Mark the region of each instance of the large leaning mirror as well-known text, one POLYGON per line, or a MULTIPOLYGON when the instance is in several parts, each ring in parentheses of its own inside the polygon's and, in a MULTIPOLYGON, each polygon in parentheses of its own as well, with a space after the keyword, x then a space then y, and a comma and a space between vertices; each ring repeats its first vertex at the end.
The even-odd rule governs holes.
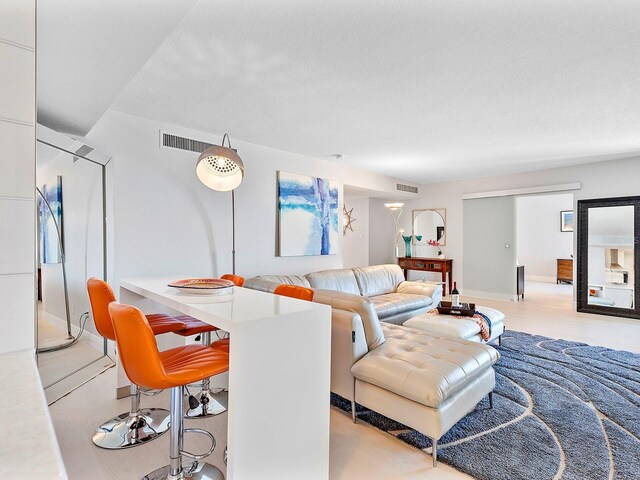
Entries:
POLYGON ((106 278, 106 212, 105 167, 108 158, 84 144, 39 125, 36 154, 37 238, 36 260, 38 281, 37 296, 37 359, 40 376, 49 404, 114 364, 108 355, 106 342, 95 329, 85 283, 89 277, 106 278))
POLYGON ((424 244, 431 240, 437 240, 441 246, 446 246, 446 209, 441 208, 437 209, 420 209, 412 210, 412 220, 413 238, 414 244, 424 244))
POLYGON ((636 248, 640 230, 640 197, 619 198, 578 201, 578 255, 577 278, 578 311, 617 316, 640 318, 638 291, 635 287, 638 283, 638 272, 635 266, 640 260, 640 249, 636 248))

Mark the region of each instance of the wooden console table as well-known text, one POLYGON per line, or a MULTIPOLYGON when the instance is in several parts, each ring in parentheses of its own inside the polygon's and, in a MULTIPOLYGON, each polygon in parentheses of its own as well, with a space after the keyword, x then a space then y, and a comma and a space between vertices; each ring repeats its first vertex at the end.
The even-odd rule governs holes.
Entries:
POLYGON ((398 264, 404 271, 405 280, 408 278, 408 271, 411 270, 433 272, 440 272, 442 277, 443 287, 443 296, 447 296, 447 281, 448 283, 449 291, 452 291, 453 275, 452 259, 427 258, 413 257, 398 257, 398 264))

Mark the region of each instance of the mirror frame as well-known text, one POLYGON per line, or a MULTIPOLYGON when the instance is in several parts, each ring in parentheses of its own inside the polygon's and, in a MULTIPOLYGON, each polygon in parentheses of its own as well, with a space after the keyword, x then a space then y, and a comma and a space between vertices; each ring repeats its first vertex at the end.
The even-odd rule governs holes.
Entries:
MULTIPOLYGON (((103 280, 108 281, 109 249, 107 241, 109 233, 108 218, 107 165, 112 158, 96 150, 92 150, 84 155, 72 151, 77 148, 77 142, 71 138, 42 126, 38 124, 36 142, 72 156, 77 157, 100 167, 102 192, 101 191, 102 203, 101 221, 102 225, 102 245, 103 255, 102 260, 103 280)), ((109 345, 107 339, 103 336, 102 343, 102 355, 81 366, 77 365, 69 372, 64 373, 62 377, 57 379, 52 383, 45 385, 43 389, 49 405, 63 397, 109 367, 105 367, 97 362, 103 359, 108 358, 111 364, 115 366, 115 362, 109 354, 109 345), (65 386, 64 381, 69 378, 74 378, 78 375, 78 381, 72 382, 71 386, 65 386), (86 375, 82 372, 87 369, 86 375), (64 388, 59 388, 60 384, 64 388)), ((41 356, 47 353, 38 352, 38 315, 34 314, 34 323, 35 357, 39 368, 42 361, 41 356)), ((37 312, 37 291, 34 297, 34 312, 37 312)), ((36 184, 34 174, 34 189, 36 184)))
POLYGON ((427 245, 428 239, 418 242, 415 237, 415 220, 418 215, 423 212, 428 211, 432 211, 440 214, 443 219, 445 232, 444 230, 445 242, 440 244, 442 246, 446 246, 447 234, 447 221, 446 208, 429 208, 427 209, 416 209, 412 210, 412 243, 415 245, 427 245))
POLYGON ((577 312, 640 319, 640 267, 640 250, 638 243, 640 235, 640 196, 633 197, 619 197, 599 199, 581 200, 577 201, 577 229, 578 233, 577 242, 577 259, 576 286, 577 312), (619 206, 634 206, 634 308, 620 308, 608 306, 594 305, 588 303, 588 247, 589 225, 588 220, 590 208, 616 207, 619 206))

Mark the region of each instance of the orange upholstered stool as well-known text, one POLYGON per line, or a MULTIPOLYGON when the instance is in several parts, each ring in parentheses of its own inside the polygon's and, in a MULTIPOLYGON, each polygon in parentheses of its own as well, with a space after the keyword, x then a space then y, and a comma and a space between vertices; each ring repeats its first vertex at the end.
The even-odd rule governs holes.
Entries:
MULTIPOLYGON (((203 380, 200 392, 194 395, 189 397, 189 407, 185 414, 187 418, 203 418, 210 417, 222 413, 227 410, 221 403, 216 400, 210 386, 210 379, 203 380)), ((211 333, 220 329, 207 323, 188 316, 179 316, 175 318, 186 324, 186 328, 176 334, 186 337, 196 335, 201 335, 201 344, 229 352, 229 338, 220 339, 212 343, 212 338, 211 333)), ((232 281, 235 286, 241 287, 244 283, 244 278, 240 276, 232 274, 225 274, 220 278, 232 281)))
POLYGON ((313 290, 300 286, 291 285, 287 284, 281 284, 276 287, 274 291, 275 294, 294 298, 308 301, 312 301, 314 294, 313 290))
POLYGON ((215 439, 211 433, 201 429, 184 429, 183 410, 183 396, 184 386, 227 371, 229 364, 229 354, 204 345, 188 345, 160 352, 150 325, 142 312, 134 307, 113 302, 109 306, 109 311, 115 332, 119 356, 125 372, 132 382, 152 388, 164 389, 171 388, 171 403, 170 464, 144 476, 143 480, 175 479, 188 478, 195 480, 223 480, 224 476, 220 470, 210 464, 197 462, 212 453, 215 448, 215 439), (190 432, 207 435, 211 439, 212 445, 209 451, 203 454, 193 454, 183 450, 183 434, 190 432), (182 455, 195 460, 192 464, 182 466, 182 455))
MULTIPOLYGON (((108 449, 118 449, 136 446, 158 437, 169 429, 169 411, 165 409, 152 408, 140 409, 140 390, 133 381, 130 389, 131 403, 130 411, 117 416, 98 427, 93 436, 93 441, 97 446, 108 449)), ((108 339, 115 341, 116 337, 108 309, 109 304, 115 301, 115 297, 110 286, 102 280, 95 278, 90 278, 87 282, 87 288, 96 328, 99 334, 108 339)), ((146 318, 154 335, 180 331, 186 327, 185 323, 163 314, 150 314, 146 318)))
POLYGON ((244 281, 245 281, 244 277, 239 276, 234 274, 225 274, 221 276, 221 279, 232 281, 236 286, 241 287, 244 285, 244 281))

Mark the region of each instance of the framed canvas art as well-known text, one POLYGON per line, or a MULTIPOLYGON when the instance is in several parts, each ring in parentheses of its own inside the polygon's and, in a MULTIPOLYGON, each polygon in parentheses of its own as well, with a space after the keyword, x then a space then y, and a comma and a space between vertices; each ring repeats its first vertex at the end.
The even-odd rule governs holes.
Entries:
POLYGON ((331 255, 337 253, 339 237, 338 200, 338 182, 321 178, 279 171, 277 180, 278 184, 278 256, 302 256, 331 255))
POLYGON ((574 213, 572 209, 567 211, 561 211, 561 232, 574 232, 574 213))
POLYGON ((40 188, 45 200, 38 195, 39 248, 40 262, 46 264, 57 263, 61 263, 62 257, 58 240, 58 235, 57 228, 60 229, 61 242, 64 244, 63 217, 62 184, 62 177, 58 175, 55 184, 45 184, 40 188))

